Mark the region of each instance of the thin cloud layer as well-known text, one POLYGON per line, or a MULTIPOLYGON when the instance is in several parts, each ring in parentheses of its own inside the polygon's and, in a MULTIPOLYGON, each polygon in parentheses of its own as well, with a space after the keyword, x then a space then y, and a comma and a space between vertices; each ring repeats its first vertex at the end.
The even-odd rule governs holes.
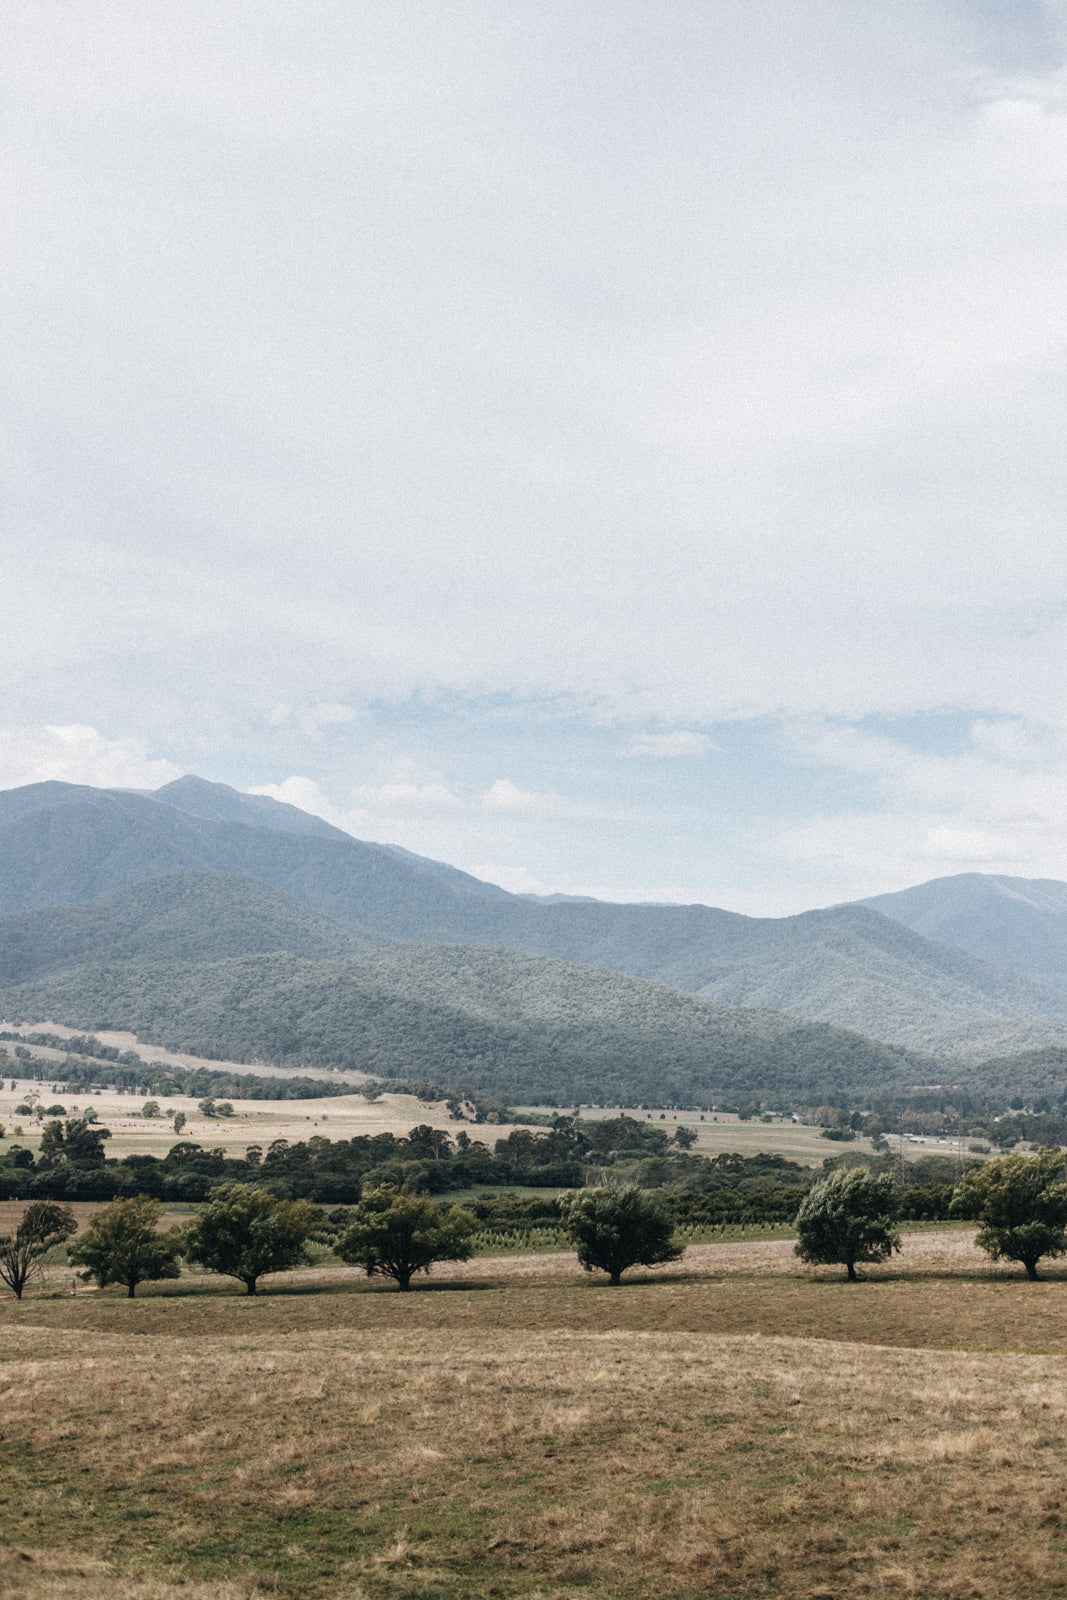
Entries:
POLYGON ((649 733, 637 735, 625 753, 631 756, 648 756, 660 758, 672 758, 686 756, 701 756, 714 748, 706 734, 687 730, 679 730, 667 733, 649 733))

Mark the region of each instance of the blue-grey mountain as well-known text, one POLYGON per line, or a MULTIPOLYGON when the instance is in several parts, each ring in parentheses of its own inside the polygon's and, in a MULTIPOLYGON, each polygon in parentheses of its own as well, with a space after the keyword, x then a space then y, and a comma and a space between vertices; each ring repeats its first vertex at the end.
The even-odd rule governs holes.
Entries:
POLYGON ((936 879, 905 890, 872 897, 861 902, 931 940, 937 940, 1046 985, 1067 989, 1067 883, 1053 880, 970 873, 936 879))
POLYGON ((925 936, 869 906, 846 906, 780 919, 751 918, 711 907, 540 900, 508 893, 453 868, 393 847, 360 841, 290 806, 189 777, 148 794, 48 782, 0 794, 0 946, 0 982, 10 986, 69 970, 85 962, 200 962, 282 952, 313 961, 370 950, 384 941, 491 947, 604 969, 663 984, 718 1004, 783 1012, 801 1020, 828 1023, 914 1051, 971 1059, 1067 1044, 1067 993, 925 936))

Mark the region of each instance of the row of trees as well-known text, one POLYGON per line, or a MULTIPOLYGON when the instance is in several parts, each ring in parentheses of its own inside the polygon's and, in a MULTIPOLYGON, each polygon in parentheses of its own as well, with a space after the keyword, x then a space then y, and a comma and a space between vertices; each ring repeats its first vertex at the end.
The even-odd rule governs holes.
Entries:
MULTIPOLYGON (((242 1282, 250 1295, 263 1275, 306 1263, 311 1240, 330 1245, 340 1259, 391 1279, 406 1292, 415 1273, 428 1271, 435 1262, 469 1259, 480 1221, 470 1210, 387 1185, 368 1192, 356 1207, 325 1216, 305 1200, 289 1201, 246 1183, 217 1186, 189 1225, 161 1233, 162 1204, 148 1195, 114 1200, 94 1215, 86 1232, 68 1246, 68 1259, 101 1287, 121 1282, 133 1297, 138 1282, 178 1277, 183 1257, 242 1282)), ((993 1258, 1020 1262, 1031 1280, 1042 1257, 1067 1255, 1067 1154, 1044 1149, 1031 1158, 1012 1154, 967 1173, 958 1187, 951 1209, 980 1221, 976 1243, 993 1258)), ((885 1262, 900 1246, 897 1192, 889 1176, 860 1167, 834 1172, 807 1192, 796 1214, 797 1256, 814 1264, 843 1264, 851 1282, 859 1264, 885 1262)), ((605 1185, 560 1196, 558 1216, 585 1269, 605 1271, 614 1286, 631 1266, 669 1262, 681 1256, 671 1216, 660 1201, 633 1185, 605 1185)), ((0 1277, 19 1298, 47 1252, 77 1232, 71 1208, 48 1202, 33 1202, 14 1233, 0 1238, 0 1277)))
MULTIPOLYGON (((461 1128, 453 1134, 425 1124, 411 1128, 405 1138, 386 1133, 334 1140, 318 1135, 292 1143, 280 1138, 263 1147, 250 1145, 240 1157, 182 1139, 163 1156, 128 1153, 121 1162, 106 1159, 107 1130, 89 1125, 82 1116, 47 1121, 37 1159, 17 1143, 0 1150, 0 1197, 65 1201, 121 1198, 143 1193, 165 1201, 201 1203, 220 1182, 249 1182, 272 1189, 277 1196, 333 1206, 357 1202, 364 1191, 388 1185, 437 1194, 478 1186, 499 1188, 517 1185, 557 1189, 583 1186, 591 1170, 613 1169, 616 1176, 643 1186, 710 1192, 772 1182, 783 1187, 807 1185, 811 1171, 780 1157, 696 1156, 684 1148, 696 1136, 682 1128, 672 1136, 660 1126, 625 1115, 584 1121, 575 1115, 557 1115, 544 1128, 517 1128, 490 1147, 461 1128)), ((791 1217, 797 1197, 786 1195, 785 1203, 791 1217)), ((174 1125, 179 1134, 185 1116, 178 1112, 174 1125)))
MULTIPOLYGON (((956 1187, 949 1209, 951 1214, 979 1220, 976 1244, 994 1260, 1005 1259, 1022 1264, 1030 1281, 1038 1279, 1037 1264, 1045 1257, 1067 1255, 1067 1153, 1042 1148, 1034 1156, 1011 1155, 968 1170, 956 1187)), ((895 1225, 899 1217, 899 1191, 888 1174, 875 1174, 864 1167, 836 1172, 808 1192, 797 1213, 797 1255, 814 1264, 845 1264, 848 1280, 855 1280, 857 1263, 882 1263, 900 1248, 900 1235, 895 1225)))
MULTIPOLYGON (((283 1201, 264 1189, 234 1183, 217 1187, 189 1225, 161 1232, 162 1204, 148 1196, 114 1200, 94 1215, 86 1232, 67 1246, 68 1262, 85 1269, 83 1276, 101 1287, 122 1283, 132 1299, 138 1283, 177 1278, 185 1258, 240 1281, 253 1296, 260 1277, 307 1263, 309 1242, 328 1243, 343 1261, 394 1280, 401 1291, 409 1290, 414 1274, 429 1271, 434 1262, 469 1260, 480 1221, 460 1205, 437 1203, 425 1196, 385 1187, 370 1192, 353 1210, 326 1218, 306 1201, 283 1201)), ((589 1270, 602 1269, 616 1285, 627 1267, 677 1259, 682 1251, 673 1241, 673 1223, 652 1198, 633 1186, 577 1192, 562 1198, 563 1225, 577 1246, 580 1261, 589 1270)), ((78 1231, 71 1208, 48 1202, 32 1202, 14 1233, 0 1239, 0 1277, 19 1299, 47 1253, 78 1231)))

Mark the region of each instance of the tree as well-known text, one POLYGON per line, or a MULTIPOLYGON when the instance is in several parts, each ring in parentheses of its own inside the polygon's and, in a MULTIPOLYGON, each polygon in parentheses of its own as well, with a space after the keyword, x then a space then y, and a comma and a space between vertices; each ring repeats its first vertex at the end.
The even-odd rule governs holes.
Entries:
POLYGON ((1043 1257, 1067 1254, 1067 1154, 1041 1148, 1033 1157, 1013 1154, 991 1161, 968 1172, 957 1187, 950 1208, 953 1213, 977 1219, 980 1225, 975 1243, 995 1260, 1002 1258, 1022 1263, 1030 1281, 1038 1280, 1037 1263, 1043 1257))
POLYGON ((394 1279, 401 1291, 408 1291, 414 1272, 429 1272, 434 1262, 468 1260, 473 1252, 472 1237, 478 1226, 475 1216, 458 1206, 437 1203, 406 1190, 385 1186, 369 1191, 350 1215, 349 1223, 334 1248, 344 1261, 363 1267, 368 1276, 379 1274, 394 1279))
POLYGON ((674 1136, 674 1144, 683 1151, 688 1151, 696 1143, 698 1135, 693 1129, 683 1126, 678 1126, 674 1136))
POLYGON ((622 1273, 635 1265, 654 1265, 679 1259, 684 1251, 674 1243, 673 1224, 658 1202, 635 1185, 598 1187, 561 1196, 559 1204, 563 1226, 577 1246, 578 1260, 586 1271, 600 1270, 608 1272, 611 1285, 620 1285, 622 1273))
POLYGON ((185 1235, 186 1254, 210 1270, 234 1278, 245 1284, 248 1295, 255 1295, 258 1278, 267 1273, 287 1270, 308 1260, 306 1242, 314 1226, 314 1213, 307 1201, 281 1201, 269 1191, 238 1183, 213 1187, 185 1235))
POLYGON ((177 1278, 181 1274, 177 1259, 182 1243, 180 1231, 174 1227, 165 1234, 157 1231, 164 1209, 159 1202, 147 1196, 142 1195, 132 1198, 116 1199, 94 1214, 87 1230, 69 1249, 69 1260, 87 1269, 83 1275, 86 1280, 95 1280, 101 1289, 114 1282, 124 1284, 133 1299, 138 1282, 177 1278))
POLYGON ((70 1207, 50 1202, 31 1202, 26 1208, 14 1233, 0 1236, 0 1278, 20 1301, 28 1282, 42 1271, 42 1259, 52 1248, 77 1232, 77 1224, 70 1207))
POLYGON ((217 1109, 216 1102, 211 1098, 206 1098, 198 1102, 198 1108, 202 1116, 206 1118, 214 1118, 217 1114, 217 1109))
POLYGON ((64 1163, 98 1166, 104 1166, 103 1142, 112 1136, 107 1128, 92 1128, 84 1118, 74 1118, 62 1123, 57 1119, 46 1124, 41 1137, 39 1156, 44 1165, 52 1166, 64 1163))
POLYGON ((175 1113, 173 1120, 173 1126, 175 1134, 180 1134, 186 1124, 187 1118, 185 1112, 179 1111, 175 1113))
POLYGON ((796 1216, 797 1240, 795 1252, 802 1260, 814 1264, 845 1264, 848 1281, 857 1281, 856 1263, 882 1263, 900 1248, 900 1236, 893 1227, 897 1208, 892 1179, 888 1174, 876 1176, 862 1166, 846 1170, 840 1170, 813 1186, 805 1197, 796 1216))
POLYGON ((141 1114, 144 1119, 153 1119, 159 1117, 161 1113, 159 1103, 154 1100, 145 1101, 141 1114))

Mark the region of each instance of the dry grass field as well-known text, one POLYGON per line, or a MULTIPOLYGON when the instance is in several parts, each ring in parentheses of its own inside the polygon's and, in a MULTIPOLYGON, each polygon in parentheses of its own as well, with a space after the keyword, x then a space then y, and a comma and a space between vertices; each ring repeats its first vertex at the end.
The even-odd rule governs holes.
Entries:
POLYGON ((132 1303, 118 1293, 41 1294, 0 1304, 1 1592, 22 1600, 252 1600, 259 1595, 361 1600, 531 1600, 879 1596, 994 1600, 1067 1594, 1067 1270, 1033 1286, 977 1256, 965 1231, 911 1235, 900 1258, 851 1287, 832 1269, 800 1270, 786 1242, 694 1246, 683 1262, 614 1289, 577 1271, 572 1256, 482 1261, 436 1270, 425 1289, 406 1296, 345 1271, 310 1271, 266 1281, 257 1300, 211 1278, 144 1287, 132 1303))

